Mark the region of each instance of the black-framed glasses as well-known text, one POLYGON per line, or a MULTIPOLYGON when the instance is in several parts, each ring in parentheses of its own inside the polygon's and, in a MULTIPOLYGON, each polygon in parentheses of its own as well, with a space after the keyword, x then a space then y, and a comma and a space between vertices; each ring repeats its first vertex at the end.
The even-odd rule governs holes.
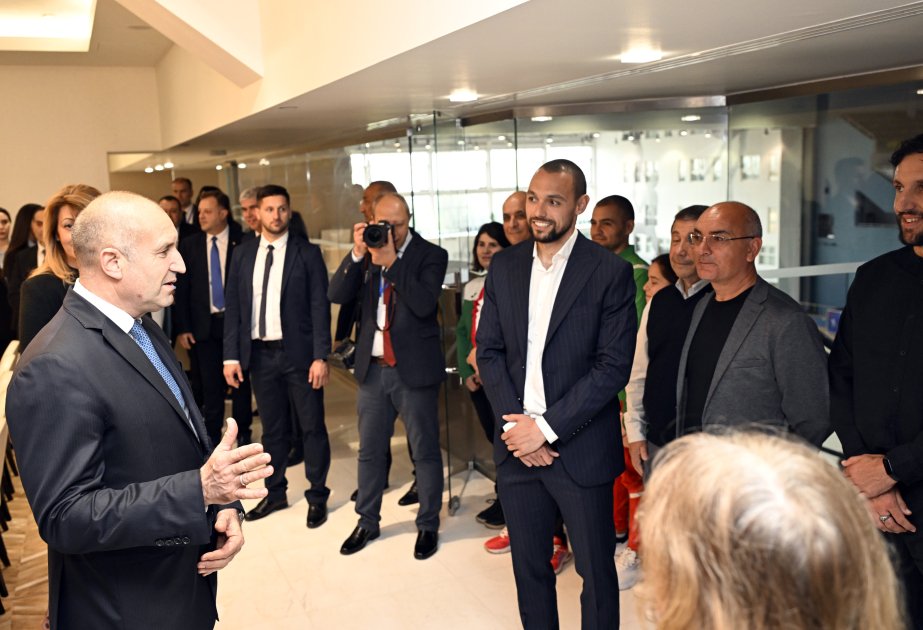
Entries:
POLYGON ((741 236, 735 237, 723 234, 711 234, 705 235, 698 232, 692 232, 687 237, 687 242, 693 246, 701 246, 706 240, 710 246, 721 246, 732 241, 748 239, 759 238, 758 235, 741 236))

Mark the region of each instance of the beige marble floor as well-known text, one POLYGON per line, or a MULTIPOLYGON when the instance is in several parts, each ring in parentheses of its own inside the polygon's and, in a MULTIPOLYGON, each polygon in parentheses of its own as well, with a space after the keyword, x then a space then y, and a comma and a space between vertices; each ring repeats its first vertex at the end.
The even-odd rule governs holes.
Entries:
MULTIPOLYGON (((356 436, 354 407, 348 390, 334 381, 327 393, 327 422, 332 441, 333 459, 328 483, 332 489, 329 521, 317 530, 304 527, 307 507, 302 493, 306 485, 301 466, 288 469, 290 508, 245 526, 246 547, 219 578, 219 630, 270 628, 274 630, 299 629, 459 629, 498 630, 520 628, 510 556, 487 554, 481 543, 495 532, 477 523, 474 517, 492 495, 493 483, 475 472, 461 498, 461 508, 450 517, 444 503, 439 552, 424 562, 413 558, 416 506, 398 507, 397 500, 409 486, 411 478, 405 440, 401 435, 393 439, 394 468, 382 508, 382 536, 356 555, 340 556, 339 547, 358 520, 348 496, 356 486, 356 436)), ((580 628, 579 595, 582 583, 571 562, 558 577, 558 600, 561 628, 580 628)), ((622 628, 642 628, 634 596, 629 591, 621 594, 622 628)), ((465 474, 453 477, 454 492, 458 494, 465 474)))

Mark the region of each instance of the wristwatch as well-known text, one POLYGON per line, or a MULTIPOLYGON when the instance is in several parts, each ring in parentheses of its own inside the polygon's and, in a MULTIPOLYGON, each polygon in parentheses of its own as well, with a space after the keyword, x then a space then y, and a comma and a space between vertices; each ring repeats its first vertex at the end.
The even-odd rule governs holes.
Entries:
POLYGON ((883 456, 883 465, 886 473, 891 479, 895 481, 899 481, 897 477, 894 472, 890 462, 887 456, 883 456))

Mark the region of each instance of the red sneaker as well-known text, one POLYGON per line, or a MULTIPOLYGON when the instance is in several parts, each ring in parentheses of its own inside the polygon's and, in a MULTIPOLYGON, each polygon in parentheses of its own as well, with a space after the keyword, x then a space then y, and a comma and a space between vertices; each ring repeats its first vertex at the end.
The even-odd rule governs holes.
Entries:
POLYGON ((484 549, 489 553, 495 554, 510 553, 510 539, 508 529, 504 527, 499 535, 493 537, 484 542, 484 549))
POLYGON ((553 549, 553 553, 551 559, 551 564, 555 574, 559 574, 567 563, 572 559, 573 555, 569 550, 567 544, 560 538, 556 536, 553 539, 554 544, 553 549))

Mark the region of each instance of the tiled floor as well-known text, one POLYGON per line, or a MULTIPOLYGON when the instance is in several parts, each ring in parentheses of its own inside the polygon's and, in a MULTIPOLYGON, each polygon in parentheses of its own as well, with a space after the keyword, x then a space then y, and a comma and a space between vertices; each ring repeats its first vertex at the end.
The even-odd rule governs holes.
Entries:
MULTIPOLYGON (((245 524, 245 548, 219 578, 219 630, 253 628, 290 629, 394 629, 417 628, 502 630, 520 627, 510 555, 490 555, 483 550, 482 541, 496 533, 475 522, 474 516, 492 495, 493 483, 475 472, 461 497, 461 508, 449 517, 444 500, 439 552, 424 562, 413 558, 416 506, 400 507, 396 502, 409 486, 411 477, 404 436, 395 436, 392 445, 394 460, 390 489, 385 495, 382 510, 382 536, 353 556, 340 556, 339 547, 355 526, 358 518, 348 497, 356 485, 356 456, 357 442, 354 400, 343 380, 335 379, 326 393, 327 421, 333 448, 333 461, 328 481, 332 489, 329 521, 317 530, 305 528, 307 506, 302 494, 306 484, 301 466, 288 469, 290 508, 261 520, 245 524)), ((580 628, 579 601, 581 582, 571 562, 558 577, 558 599, 561 628, 580 628)), ((630 591, 621 594, 622 628, 642 628, 634 597, 630 591)), ((453 477, 453 491, 458 495, 465 474, 453 477)))

